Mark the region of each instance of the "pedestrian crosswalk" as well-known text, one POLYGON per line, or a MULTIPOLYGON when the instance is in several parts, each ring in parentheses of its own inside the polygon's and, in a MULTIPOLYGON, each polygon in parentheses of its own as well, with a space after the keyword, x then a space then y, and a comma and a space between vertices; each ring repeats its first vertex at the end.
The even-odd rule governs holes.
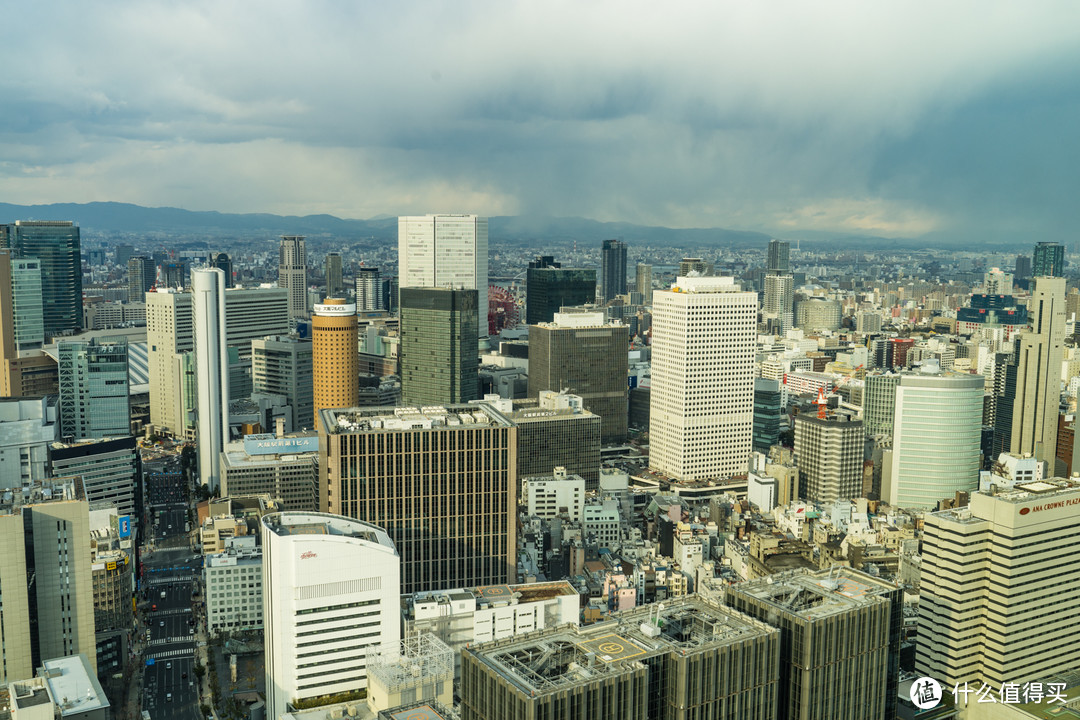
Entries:
POLYGON ((177 608, 161 610, 151 611, 151 614, 156 618, 160 616, 190 614, 192 611, 190 607, 185 607, 181 608, 177 608))
POLYGON ((152 640, 147 644, 150 646, 158 646, 186 642, 193 642, 193 636, 189 635, 187 636, 177 636, 166 638, 152 640))
POLYGON ((166 577, 152 577, 147 580, 145 584, 152 585, 158 585, 184 581, 189 581, 194 579, 195 575, 189 571, 187 574, 173 575, 166 577))
POLYGON ((186 649, 181 649, 158 652, 145 653, 144 658, 148 660, 158 660, 185 657, 194 657, 194 648, 184 648, 186 649))

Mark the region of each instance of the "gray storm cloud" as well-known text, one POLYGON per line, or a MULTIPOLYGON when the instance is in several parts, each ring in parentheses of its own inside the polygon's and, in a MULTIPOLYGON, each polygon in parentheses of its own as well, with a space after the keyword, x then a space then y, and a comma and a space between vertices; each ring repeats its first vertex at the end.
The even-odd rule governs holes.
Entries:
POLYGON ((995 228, 1050 237, 1065 232, 1076 192, 1074 137, 1080 89, 1071 77, 1080 53, 1080 6, 1073 3, 684 3, 603 2, 324 3, 154 3, 27 4, 7 13, 12 25, 0 80, 7 110, 0 114, 0 198, 14 203, 109 200, 227 211, 327 212, 347 217, 462 209, 487 214, 539 213, 680 226, 720 226, 775 230, 834 230, 963 238, 995 228))

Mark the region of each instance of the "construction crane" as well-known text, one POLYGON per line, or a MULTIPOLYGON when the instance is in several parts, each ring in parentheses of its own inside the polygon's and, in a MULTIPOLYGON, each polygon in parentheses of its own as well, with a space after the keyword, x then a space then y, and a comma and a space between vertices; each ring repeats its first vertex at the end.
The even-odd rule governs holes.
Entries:
POLYGON ((819 387, 818 396, 815 402, 818 405, 817 418, 822 420, 826 419, 827 400, 824 387, 819 387))

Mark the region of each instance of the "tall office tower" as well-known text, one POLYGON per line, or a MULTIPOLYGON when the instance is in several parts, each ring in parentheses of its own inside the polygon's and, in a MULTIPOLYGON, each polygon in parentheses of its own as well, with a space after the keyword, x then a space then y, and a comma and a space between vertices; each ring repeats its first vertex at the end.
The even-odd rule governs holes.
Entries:
POLYGON ((379 524, 390 536, 401 555, 402 594, 425 590, 505 584, 516 578, 517 461, 517 427, 486 403, 415 408, 359 408, 318 412, 320 459, 320 510, 379 524))
POLYGON ((278 286, 288 289, 288 310, 290 318, 308 318, 308 307, 305 240, 304 236, 282 236, 279 249, 279 267, 278 286))
POLYGON ((1080 483, 1058 479, 1021 484, 992 494, 974 493, 967 507, 927 514, 924 519, 919 622, 916 670, 948 687, 967 684, 976 689, 984 682, 998 689, 1005 683, 1046 682, 1066 669, 1080 667, 1080 646, 1074 633, 1080 624, 1080 571, 1074 561, 1080 552, 1080 483))
POLYGON ((786 720, 816 720, 820 718, 844 718, 848 720, 875 720, 896 718, 901 636, 903 613, 901 588, 849 567, 815 572, 796 570, 730 586, 724 599, 732 608, 781 629, 777 717, 786 720))
POLYGON ((314 428, 313 361, 313 342, 294 335, 286 335, 252 340, 252 381, 253 393, 279 395, 285 398, 292 409, 291 426, 293 431, 314 428))
POLYGON ((332 252, 327 254, 324 263, 324 271, 326 287, 326 297, 341 297, 344 291, 342 258, 340 253, 332 252))
POLYGON ((794 326, 794 317, 793 313, 794 301, 794 282, 791 275, 778 275, 768 274, 765 279, 765 289, 762 307, 762 311, 765 318, 779 321, 781 333, 785 333, 794 326))
POLYGON ((74 342, 61 341, 58 345, 59 403, 62 438, 68 441, 131 435, 129 388, 128 344, 125 337, 74 342))
POLYGON ((540 393, 537 405, 522 405, 515 409, 513 401, 487 396, 484 402, 491 405, 517 426, 517 465, 519 477, 549 475, 555 467, 564 467, 568 473, 583 478, 587 489, 594 490, 599 487, 601 418, 585 409, 581 397, 544 391, 540 393))
POLYGON ((637 291, 642 294, 642 304, 648 306, 652 304, 653 282, 652 264, 638 263, 636 266, 635 286, 637 291))
POLYGON ((123 244, 116 246, 115 253, 115 263, 119 266, 125 266, 130 258, 135 255, 136 251, 134 246, 123 244))
POLYGON ((266 697, 268 717, 277 718, 295 701, 354 692, 367 687, 366 657, 369 650, 400 641, 401 558, 388 534, 380 527, 348 518, 316 512, 283 512, 264 515, 261 520, 266 697))
POLYGON ((530 262, 526 271, 526 323, 530 325, 542 322, 551 322, 555 315, 561 308, 594 303, 596 298, 596 273, 595 269, 563 268, 550 256, 538 256, 530 262))
POLYGON ((981 446, 982 412, 985 380, 983 376, 941 371, 935 362, 927 361, 918 371, 902 374, 896 386, 892 459, 888 493, 883 486, 882 495, 891 505, 906 508, 935 508, 940 500, 953 498, 956 492, 969 492, 977 490, 982 457, 981 446))
POLYGON ((1046 276, 1055 277, 1062 277, 1064 273, 1065 258, 1064 253, 1065 247, 1055 242, 1039 242, 1034 246, 1030 277, 1046 276))
POLYGON ((652 377, 650 400, 651 468, 684 480, 729 477, 744 472, 752 445, 753 411, 753 374, 758 300, 755 292, 743 292, 731 277, 679 277, 671 290, 654 292, 653 312, 652 377))
POLYGON ((995 267, 988 271, 984 276, 983 291, 988 295, 998 295, 1011 296, 1013 293, 1013 275, 995 267))
POLYGON ((190 268, 188 260, 185 257, 174 261, 169 261, 159 266, 161 282, 160 287, 182 290, 186 289, 190 287, 190 268))
POLYGON ((869 437, 892 436, 895 411, 896 388, 901 376, 897 373, 869 373, 865 378, 863 401, 863 412, 864 432, 869 437))
POLYGON ((226 288, 232 288, 235 286, 233 262, 228 254, 224 252, 211 253, 209 265, 221 270, 225 273, 225 280, 226 288))
POLYGON ((1065 279, 1060 277, 1037 276, 1032 279, 1029 303, 1030 329, 1020 334, 1017 344, 1015 396, 1012 409, 1011 453, 1015 455, 1030 454, 1054 467, 1057 447, 1057 421, 1061 390, 1061 368, 1065 335, 1065 279))
POLYGON ((795 418, 795 447, 800 473, 800 487, 805 499, 829 505, 839 499, 850 499, 862 497, 864 437, 862 422, 841 414, 821 419, 809 413, 802 413, 795 418))
POLYGON ((1015 260, 1014 274, 1014 278, 1018 280, 1030 278, 1032 275, 1032 264, 1030 256, 1022 255, 1018 255, 1015 260))
POLYGON ((601 443, 606 444, 620 443, 626 440, 628 412, 628 386, 627 375, 629 338, 627 325, 605 322, 604 312, 561 312, 555 314, 553 322, 530 326, 529 343, 529 397, 538 396, 541 391, 569 392, 582 398, 585 408, 601 417, 601 443))
POLYGON ((51 477, 81 477, 85 499, 91 504, 106 503, 115 506, 119 515, 136 516, 135 496, 137 484, 140 480, 141 462, 135 436, 129 436, 121 438, 65 444, 56 442, 49 447, 49 464, 51 477))
POLYGON ((775 720, 778 689, 776 670, 782 649, 777 629, 694 594, 655 605, 612 614, 610 622, 579 628, 563 624, 492 642, 474 643, 462 650, 461 687, 461 720, 577 720, 581 718, 636 720, 707 718, 714 720, 775 720))
POLYGON ((355 280, 356 308, 358 312, 373 312, 387 309, 387 305, 383 301, 382 283, 379 268, 375 267, 360 267, 357 272, 355 280))
POLYGON ((224 274, 219 268, 193 270, 191 307, 193 331, 195 365, 197 370, 197 397, 196 402, 198 466, 200 482, 212 491, 220 485, 220 453, 229 437, 228 418, 229 385, 225 279, 224 274))
POLYGON ((693 272, 698 276, 712 276, 715 272, 713 263, 705 261, 700 258, 683 258, 680 262, 677 276, 682 277, 689 277, 693 272))
POLYGON ((78 489, 78 479, 56 479, 12 488, 0 501, 0 547, 4 560, 0 565, 0 583, 3 587, 3 611, 0 615, 0 681, 8 682, 29 678, 44 660, 83 653, 96 668, 93 590, 91 578, 89 508, 78 489))
POLYGON ((14 359, 33 350, 40 350, 44 344, 43 305, 40 262, 35 258, 13 258, 11 250, 3 249, 0 253, 0 331, 7 337, 10 332, 11 347, 5 351, 4 357, 14 359))
MULTIPOLYGON (((331 408, 354 407, 359 398, 358 328, 355 305, 338 298, 326 298, 322 304, 316 305, 312 326, 312 357, 313 407, 315 415, 322 409, 331 408)), ((308 425, 303 426, 315 428, 315 424, 308 425)))
POLYGON ((786 241, 782 241, 775 239, 771 239, 768 246, 766 270, 767 274, 786 275, 791 274, 790 257, 790 243, 786 241))
POLYGON ((45 335, 49 337, 77 332, 83 330, 81 248, 79 227, 70 221, 18 221, 11 225, 0 226, 0 246, 12 249, 18 257, 36 258, 40 263, 43 304, 43 323, 45 335))
MULTIPOLYGON (((157 292, 147 294, 147 334, 151 411, 151 421, 157 429, 180 436, 184 434, 188 412, 194 410, 193 404, 185 406, 184 383, 184 355, 193 351, 192 294, 159 287, 157 292)), ((287 290, 283 288, 236 288, 225 292, 226 323, 226 339, 249 383, 252 352, 252 340, 289 333, 287 290)), ((241 399, 237 388, 230 387, 231 399, 241 399)))
POLYGON ((151 258, 144 256, 134 256, 129 259, 127 264, 128 278, 128 302, 145 302, 145 293, 153 287, 156 281, 156 269, 151 258))
POLYGON ((444 287, 475 290, 477 294, 476 307, 482 310, 477 315, 477 339, 486 339, 488 335, 488 219, 473 215, 428 215, 399 217, 399 286, 403 289, 409 287, 444 287))
POLYGON ((779 380, 760 378, 754 378, 754 400, 752 446, 756 452, 767 453, 771 447, 779 442, 780 426, 783 415, 782 397, 779 380))
POLYGON ((603 241, 601 252, 601 295, 603 302, 607 302, 627 292, 627 280, 626 276, 627 262, 627 245, 619 240, 610 239, 603 241))
POLYGON ((479 398, 479 378, 478 339, 475 333, 478 296, 476 290, 429 287, 403 287, 400 291, 400 333, 399 358, 401 373, 402 402, 407 405, 427 406, 465 402, 479 398))
POLYGON ((381 277, 382 293, 382 309, 395 314, 399 309, 399 282, 397 277, 381 277))

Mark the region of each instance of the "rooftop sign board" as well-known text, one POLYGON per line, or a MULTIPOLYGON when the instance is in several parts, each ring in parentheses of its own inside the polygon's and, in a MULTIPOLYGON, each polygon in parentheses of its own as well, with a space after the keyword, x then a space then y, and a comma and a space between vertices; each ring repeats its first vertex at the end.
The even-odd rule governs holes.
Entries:
POLYGON ((304 437, 280 438, 270 432, 262 434, 245 435, 243 441, 244 449, 247 454, 252 456, 291 453, 317 452, 319 448, 318 437, 304 437))

